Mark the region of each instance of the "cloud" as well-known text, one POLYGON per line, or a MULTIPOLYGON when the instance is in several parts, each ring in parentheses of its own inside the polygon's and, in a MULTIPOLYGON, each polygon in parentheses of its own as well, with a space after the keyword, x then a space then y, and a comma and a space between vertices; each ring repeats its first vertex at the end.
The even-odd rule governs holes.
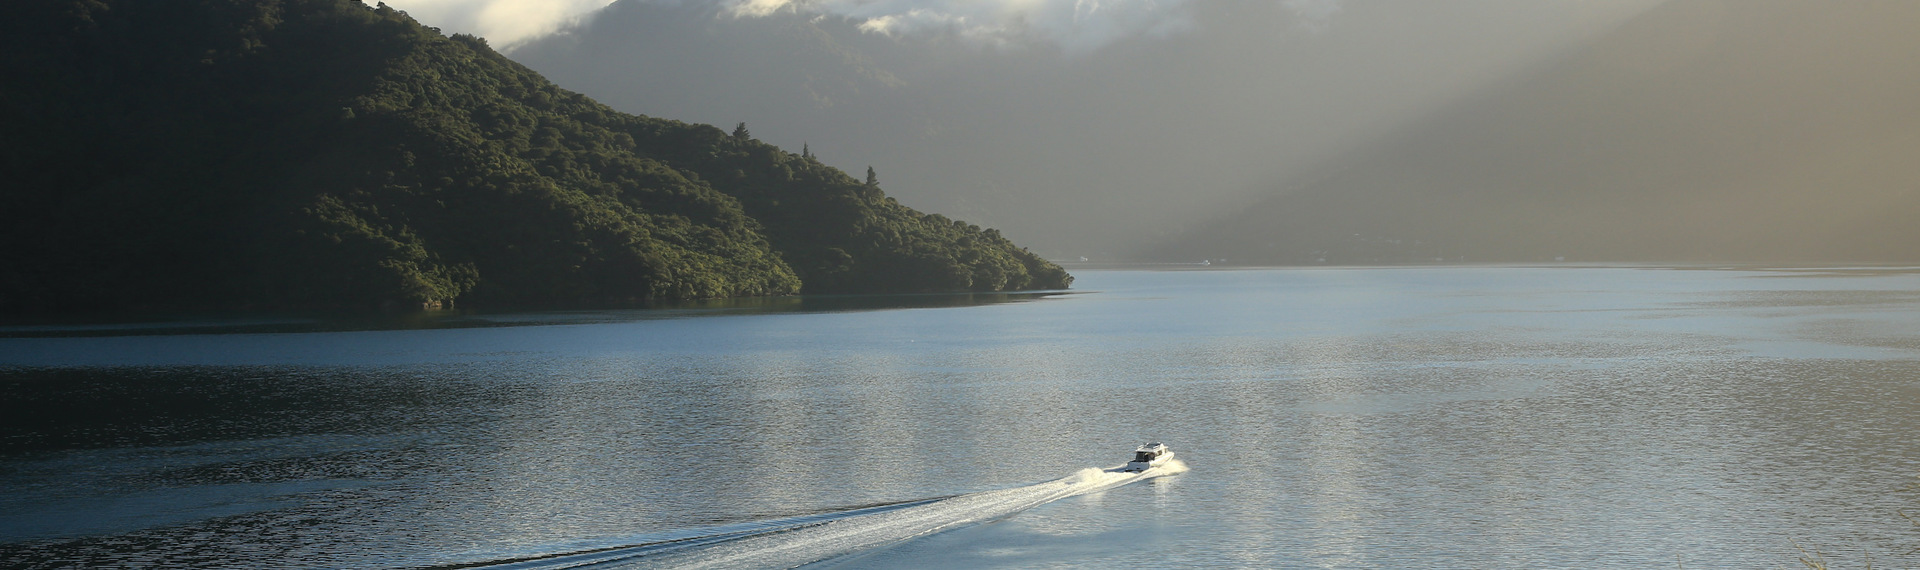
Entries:
POLYGON ((503 48, 553 32, 610 4, 614 0, 388 0, 388 4, 397 9, 403 10, 424 24, 439 27, 449 33, 467 33, 484 37, 493 45, 503 48))
MULTIPOLYGON (((629 0, 659 3, 714 2, 733 17, 763 17, 783 12, 814 14, 851 19, 865 32, 896 37, 919 34, 950 34, 980 46, 1053 45, 1070 54, 1083 54, 1128 37, 1163 37, 1195 29, 1191 5, 1212 0, 629 0)), ((608 5, 615 0, 393 0, 388 3, 421 21, 451 32, 472 33, 486 38, 497 46, 506 47, 556 31, 608 5)), ((1293 13, 1300 28, 1319 31, 1340 9, 1341 0, 1272 0, 1293 13)))
POLYGON ((1333 17, 1341 10, 1341 0, 1282 0, 1282 5, 1293 13, 1297 20, 1299 27, 1310 30, 1317 31, 1324 30, 1333 17))
POLYGON ((1030 43, 1052 44, 1070 53, 1086 53, 1125 37, 1138 36, 1159 37, 1192 29, 1193 22, 1187 6, 1190 0, 724 0, 730 13, 740 17, 764 16, 785 10, 838 16, 857 21, 864 32, 895 36, 928 33, 950 33, 974 43, 999 46, 1030 43))

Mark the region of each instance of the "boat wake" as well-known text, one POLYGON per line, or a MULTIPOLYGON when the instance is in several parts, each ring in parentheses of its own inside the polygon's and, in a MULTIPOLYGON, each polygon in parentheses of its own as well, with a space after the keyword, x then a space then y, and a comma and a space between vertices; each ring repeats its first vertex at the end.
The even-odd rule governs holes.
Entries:
POLYGON ((850 555, 907 539, 1001 518, 1059 499, 1111 489, 1137 481, 1184 472, 1187 467, 1176 459, 1140 472, 1124 472, 1122 466, 1110 469, 1085 469, 1062 478, 1033 485, 831 513, 693 530, 647 543, 492 564, 465 566, 495 570, 590 568, 790 568, 850 555))

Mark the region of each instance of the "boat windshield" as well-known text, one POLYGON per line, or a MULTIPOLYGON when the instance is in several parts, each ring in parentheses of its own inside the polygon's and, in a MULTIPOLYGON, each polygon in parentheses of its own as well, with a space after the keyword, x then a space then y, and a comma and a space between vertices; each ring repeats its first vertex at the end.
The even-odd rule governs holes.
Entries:
POLYGON ((1150 462, 1155 458, 1155 454, 1151 452, 1141 451, 1136 453, 1135 457, 1133 461, 1138 462, 1150 462))

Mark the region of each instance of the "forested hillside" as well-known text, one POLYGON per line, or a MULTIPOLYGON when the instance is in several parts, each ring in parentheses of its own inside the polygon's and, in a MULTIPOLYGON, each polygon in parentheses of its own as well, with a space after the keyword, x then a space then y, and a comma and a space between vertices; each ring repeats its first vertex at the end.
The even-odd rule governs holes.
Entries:
POLYGON ((647 300, 783 294, 1065 288, 1072 277, 992 231, 901 206, 870 182, 752 139, 749 133, 620 113, 550 83, 469 36, 446 37, 389 8, 339 0, 24 0, 0 26, 0 177, 0 312, 14 314, 129 309, 318 309, 445 305, 540 306, 614 304, 647 300))

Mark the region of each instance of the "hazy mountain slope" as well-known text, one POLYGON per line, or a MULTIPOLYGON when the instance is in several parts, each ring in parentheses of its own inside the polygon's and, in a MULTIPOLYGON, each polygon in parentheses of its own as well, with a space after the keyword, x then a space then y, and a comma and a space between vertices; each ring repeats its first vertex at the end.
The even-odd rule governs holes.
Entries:
POLYGON ((1071 277, 988 230, 907 209, 835 168, 714 127, 622 114, 550 83, 469 36, 444 37, 396 11, 344 0, 30 1, 0 26, 0 178, 9 179, 0 200, 0 312, 21 313, 138 308, 309 308, 462 303, 539 305, 621 303, 637 300, 821 292, 973 290, 1065 287, 1071 277))
MULTIPOLYGON (((823 161, 856 171, 872 163, 901 202, 990 224, 1041 250, 1065 257, 1122 254, 1141 242, 1157 242, 1290 172, 1338 152, 1564 45, 1613 23, 1645 5, 1643 0, 1573 3, 1520 0, 1375 0, 1342 2, 1329 20, 1316 20, 1274 0, 1218 0, 1163 3, 1185 17, 1159 32, 1116 32, 1098 47, 1074 50, 1055 42, 1067 29, 1021 28, 1030 22, 971 22, 1007 26, 1006 34, 982 39, 954 26, 934 26, 886 35, 861 31, 863 19, 813 10, 823 4, 799 3, 763 16, 735 16, 723 0, 619 0, 568 32, 513 48, 512 58, 621 110, 724 124, 745 121, 762 137, 793 149, 807 142, 823 161)), ((1128 13, 1150 3, 1085 3, 1078 7, 1102 13, 1128 13)), ((896 2, 867 5, 869 15, 907 9, 896 2)))
POLYGON ((1920 261, 1920 225, 1910 221, 1920 210, 1920 39, 1920 3, 1892 0, 1811 3, 1794 0, 1676 0, 1645 14, 1587 48, 1514 79, 1395 137, 1333 163, 1309 178, 1161 252, 1171 258, 1223 257, 1253 263, 1405 261, 1441 257, 1483 261, 1553 259, 1592 260, 1920 261))

